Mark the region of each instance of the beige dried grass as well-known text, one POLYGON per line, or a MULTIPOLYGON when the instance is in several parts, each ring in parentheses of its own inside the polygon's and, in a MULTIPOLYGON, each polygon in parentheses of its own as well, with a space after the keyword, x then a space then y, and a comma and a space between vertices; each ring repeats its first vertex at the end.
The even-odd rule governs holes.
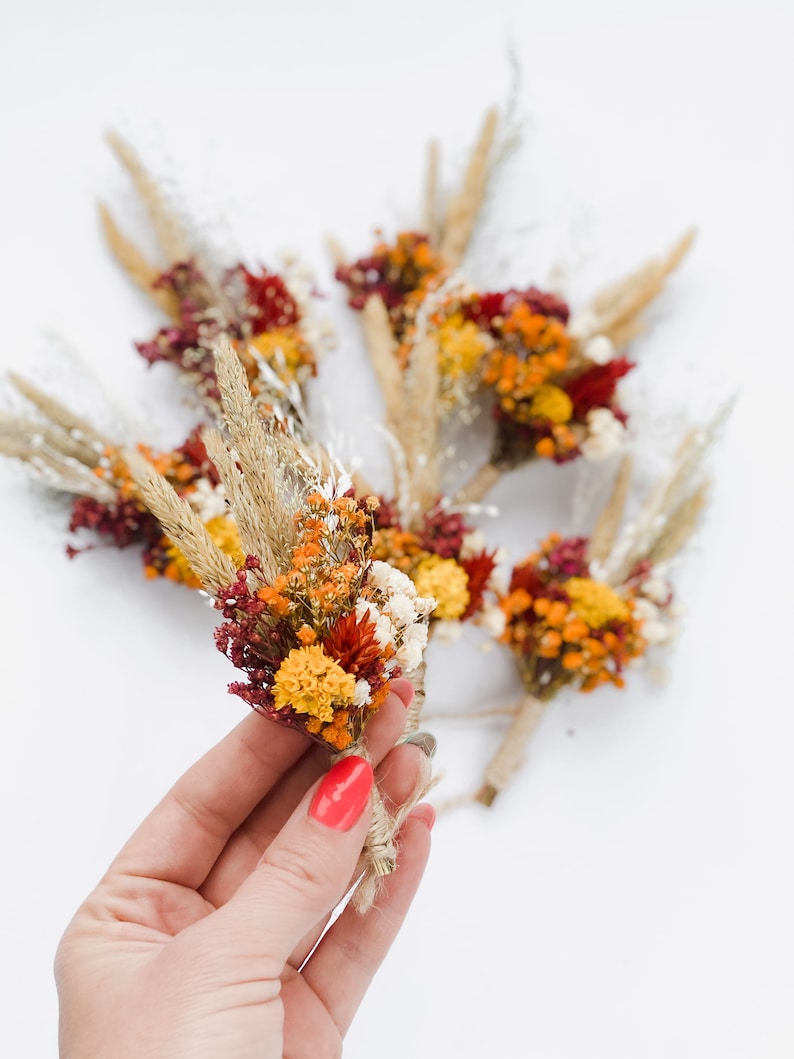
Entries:
POLYGON ((442 258, 453 268, 460 264, 470 240, 484 200, 491 168, 494 142, 498 121, 498 113, 495 108, 488 111, 484 120, 479 137, 472 151, 464 175, 461 188, 448 202, 441 236, 440 251, 442 258))
POLYGON ((589 540, 588 557, 590 561, 603 562, 610 554, 618 535, 630 489, 633 472, 633 459, 629 454, 622 459, 616 475, 610 497, 601 512, 589 540))
POLYGON ((439 450, 440 414, 439 387, 439 356, 437 339, 431 332, 418 339, 412 350, 410 360, 404 374, 404 406, 407 412, 401 425, 400 438, 404 451, 410 481, 412 524, 418 524, 424 514, 436 503, 441 491, 441 474, 439 450))
POLYGON ((104 204, 100 202, 99 209, 101 222, 106 242, 116 260, 134 284, 147 294, 174 322, 180 322, 179 300, 172 291, 154 286, 162 273, 160 269, 149 262, 133 242, 123 235, 109 210, 104 204))
POLYGON ((588 309, 598 319, 593 333, 603 334, 610 338, 616 348, 621 348, 631 338, 640 333, 644 326, 641 315, 648 306, 663 290, 667 279, 680 264, 694 242, 696 230, 690 227, 665 255, 648 261, 633 272, 605 288, 592 301, 588 309))
POLYGON ((164 528, 168 536, 184 555, 205 589, 216 596, 236 582, 237 570, 232 559, 215 544, 198 515, 183 498, 179 497, 171 485, 150 463, 134 450, 126 450, 123 455, 142 497, 148 508, 164 528))
POLYGON ((403 391, 403 374, 397 359, 395 342, 387 309, 383 300, 379 295, 372 295, 367 301, 362 312, 362 324, 366 348, 383 398, 385 409, 384 422, 387 430, 396 433, 401 429, 405 410, 403 391))
POLYGON ((431 245, 437 247, 439 243, 441 223, 439 215, 439 186, 440 146, 438 141, 434 139, 428 145, 426 173, 422 217, 422 228, 427 235, 431 245))
POLYGON ((168 207, 157 183, 141 162, 134 150, 119 134, 112 130, 106 134, 106 139, 117 158, 131 178, 146 209, 159 245, 164 256, 171 266, 185 261, 191 257, 190 245, 181 224, 168 207))

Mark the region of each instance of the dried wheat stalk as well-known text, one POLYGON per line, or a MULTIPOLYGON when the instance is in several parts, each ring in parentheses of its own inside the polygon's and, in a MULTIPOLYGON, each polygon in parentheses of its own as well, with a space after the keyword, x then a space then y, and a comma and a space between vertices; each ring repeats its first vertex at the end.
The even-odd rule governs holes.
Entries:
POLYGON ((110 131, 105 138, 116 156, 131 178, 146 209, 160 247, 167 261, 172 265, 185 261, 191 257, 190 245, 179 222, 168 208, 156 182, 145 168, 132 148, 115 131, 110 131))
POLYGON ((448 201, 441 239, 440 254, 453 269, 460 264, 469 242, 485 196, 492 160, 493 147, 498 121, 498 112, 492 108, 486 116, 477 142, 472 152, 464 175, 461 190, 448 201))
POLYGON ((113 255, 131 280, 143 291, 175 322, 180 321, 179 301, 173 292, 166 289, 154 287, 162 271, 150 263, 132 241, 125 237, 120 231, 107 207, 100 202, 99 207, 101 221, 106 242, 113 255))
POLYGON ((588 549, 588 560, 602 562, 609 556, 617 538, 630 488, 633 471, 633 459, 627 454, 621 461, 609 499, 600 514, 590 538, 588 549))
POLYGON ((149 509, 163 526, 169 537, 183 553, 206 589, 216 594, 235 582, 237 572, 234 562, 213 541, 199 517, 186 500, 180 497, 164 477, 158 473, 152 465, 135 450, 125 450, 123 455, 143 499, 149 509))
POLYGON ((641 319, 642 312, 661 292, 669 275, 677 268, 694 242, 695 229, 688 229, 666 255, 647 262, 632 273, 601 291, 590 304, 589 311, 598 321, 593 326, 593 333, 603 334, 611 339, 616 348, 621 348, 623 344, 641 331, 644 325, 641 319))

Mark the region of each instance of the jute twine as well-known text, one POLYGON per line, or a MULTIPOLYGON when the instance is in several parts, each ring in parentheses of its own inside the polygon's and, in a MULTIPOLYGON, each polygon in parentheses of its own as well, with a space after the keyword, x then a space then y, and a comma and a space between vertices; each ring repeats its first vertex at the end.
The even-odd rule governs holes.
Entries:
POLYGON ((483 784, 476 796, 476 800, 487 806, 491 806, 499 792, 505 788, 522 761, 526 746, 545 712, 548 702, 529 694, 525 694, 515 714, 501 745, 486 769, 483 784))
MULTIPOLYGON (((420 721, 426 698, 425 686, 426 674, 426 664, 424 657, 418 666, 404 675, 410 680, 414 688, 414 696, 408 708, 403 738, 409 737, 418 731, 420 721)), ((432 636, 434 626, 431 622, 428 633, 428 638, 432 636)))
MULTIPOLYGON (((434 785, 428 761, 422 776, 411 797, 403 804, 390 812, 377 785, 373 786, 371 798, 372 818, 359 863, 360 881, 351 899, 354 908, 360 913, 366 913, 376 901, 383 879, 395 871, 397 864, 397 850, 395 839, 402 824, 410 812, 427 794, 434 785)), ((407 737, 416 731, 425 697, 424 683, 426 666, 423 660, 417 668, 406 675, 414 684, 415 694, 409 709, 403 736, 407 737)), ((356 744, 334 757, 334 762, 354 754, 373 762, 363 744, 356 744)))

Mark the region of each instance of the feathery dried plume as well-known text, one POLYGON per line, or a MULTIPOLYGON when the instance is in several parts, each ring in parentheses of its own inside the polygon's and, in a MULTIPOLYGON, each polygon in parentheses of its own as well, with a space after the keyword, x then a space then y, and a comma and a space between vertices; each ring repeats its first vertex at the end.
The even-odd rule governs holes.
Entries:
POLYGON ((257 504, 246 487, 246 481, 228 448, 225 439, 217 430, 205 429, 201 434, 208 453, 220 476, 240 538, 243 551, 247 554, 257 555, 261 560, 263 575, 267 580, 274 580, 280 568, 280 554, 274 552, 271 533, 267 524, 266 515, 257 504))
POLYGON ((362 313, 362 323, 366 347, 385 405, 385 428, 395 433, 399 428, 404 415, 403 384, 402 373, 396 358, 396 345, 392 332, 387 309, 381 297, 376 294, 368 298, 362 313))
POLYGON ((591 302, 589 310, 595 318, 591 333, 604 335, 612 341, 616 348, 620 348, 644 329, 643 312, 652 301, 662 292, 667 278, 679 265, 693 244, 697 232, 690 227, 665 255, 647 262, 632 273, 602 290, 591 302))
POLYGON ((163 526, 171 539, 185 556, 206 590, 217 593, 232 584, 238 574, 234 561, 216 545, 199 517, 185 500, 179 496, 163 476, 158 473, 150 463, 134 450, 125 450, 123 455, 144 501, 149 509, 163 526))
POLYGON ((730 412, 730 403, 721 408, 706 427, 691 429, 680 444, 670 471, 652 490, 636 517, 626 528, 604 561, 604 580, 611 585, 621 584, 639 562, 650 559, 656 551, 671 557, 691 534, 697 514, 702 509, 705 498, 700 479, 705 458, 730 412), (674 541, 680 543, 672 547, 674 541))
POLYGON ((655 565, 661 564, 679 553, 690 539, 698 525, 700 514, 707 505, 710 486, 709 482, 704 482, 693 494, 683 501, 670 515, 662 533, 648 555, 648 560, 655 565))
POLYGON ((74 413, 59 401, 43 391, 30 381, 12 371, 8 377, 18 392, 39 410, 48 421, 75 439, 83 441, 96 452, 101 453, 106 445, 106 440, 85 420, 74 413))
POLYGON ((172 265, 185 261, 191 256, 190 246, 180 223, 166 205, 164 198, 156 182, 143 165, 135 152, 116 132, 111 130, 106 134, 106 140, 116 156, 131 178, 146 209, 160 247, 167 261, 172 265))
POLYGON ((19 394, 32 404, 41 415, 41 420, 0 411, 0 454, 27 464, 47 484, 64 492, 88 496, 101 503, 113 502, 116 490, 95 473, 109 444, 90 424, 30 381, 14 373, 7 376, 19 394))
POLYGON ((621 461, 608 502, 601 512, 589 540, 588 557, 590 561, 603 562, 610 553, 617 537, 629 492, 633 473, 633 458, 627 454, 621 461))
POLYGON ((450 266, 457 267, 462 259, 470 240, 484 199, 491 167, 494 140, 498 123, 498 111, 494 108, 487 113, 477 142, 471 154, 460 191, 448 201, 440 247, 441 255, 450 266))
POLYGON ((243 367, 231 344, 223 339, 216 349, 215 361, 224 418, 250 501, 251 518, 259 511, 258 526, 251 525, 249 529, 262 541, 261 546, 266 554, 272 554, 278 559, 288 556, 295 542, 295 531, 291 513, 298 505, 299 496, 305 492, 307 480, 318 486, 320 479, 319 471, 299 448, 293 435, 284 429, 273 419, 264 420, 251 395, 243 367))
POLYGON ((440 230, 439 207, 439 186, 440 146, 438 140, 434 139, 428 144, 427 165, 423 206, 423 219, 422 230, 425 231, 432 245, 438 245, 440 230))
POLYGON ((411 482, 412 517, 408 523, 409 527, 431 509, 441 492, 441 473, 439 453, 439 385, 438 344, 434 335, 428 332, 413 347, 411 359, 404 377, 404 407, 411 410, 402 425, 401 437, 411 482))
POLYGON ((101 479, 96 477, 89 468, 73 457, 64 455, 51 445, 42 443, 41 435, 25 436, 12 430, 7 435, 0 428, 0 454, 28 465, 45 484, 60 491, 81 496, 88 496, 101 503, 111 503, 116 497, 116 491, 101 479))
POLYGON ((114 257, 135 285, 148 295, 175 322, 180 322, 179 301, 173 291, 155 286, 162 273, 161 269, 151 264, 137 246, 120 231, 107 207, 101 202, 99 206, 100 218, 106 242, 114 257))

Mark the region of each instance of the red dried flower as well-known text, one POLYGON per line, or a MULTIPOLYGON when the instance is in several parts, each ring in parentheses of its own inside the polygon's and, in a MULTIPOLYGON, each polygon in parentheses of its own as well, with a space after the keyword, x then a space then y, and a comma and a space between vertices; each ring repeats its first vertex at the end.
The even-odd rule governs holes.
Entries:
POLYGON ((252 273, 241 264, 231 271, 230 276, 239 276, 244 280, 249 304, 249 315, 254 336, 273 329, 289 327, 297 322, 300 316, 297 304, 281 277, 262 268, 258 274, 252 273))
POLYGON ((382 651, 375 637, 375 625, 365 617, 358 619, 354 611, 338 619, 328 636, 322 643, 325 652, 337 661, 344 670, 358 676, 381 661, 382 651))
POLYGON ((471 557, 457 560, 468 576, 467 588, 470 596, 469 604, 459 620, 464 621, 470 618, 478 612, 482 605, 484 594, 496 565, 495 558, 495 552, 484 551, 471 557))
POLYGON ((463 306, 464 317, 473 321, 482 329, 492 329, 496 318, 505 317, 517 303, 524 303, 534 313, 556 318, 566 324, 570 314, 568 304, 553 294, 541 291, 537 287, 532 286, 524 290, 510 289, 504 292, 492 292, 475 295, 469 303, 463 306))
MULTIPOLYGON (((124 548, 133 544, 143 543, 153 545, 162 536, 162 527, 153 515, 133 500, 121 500, 111 505, 104 504, 90 497, 83 496, 76 499, 73 504, 69 527, 69 532, 76 532, 81 529, 88 529, 102 536, 111 538, 114 545, 119 548, 124 548)), ((70 546, 66 551, 71 558, 80 551, 70 546)))
POLYGON ((614 397, 618 381, 636 366, 625 357, 618 357, 603 365, 595 365, 573 378, 566 381, 564 388, 573 404, 574 417, 580 420, 584 419, 589 411, 597 407, 609 407, 614 397))

